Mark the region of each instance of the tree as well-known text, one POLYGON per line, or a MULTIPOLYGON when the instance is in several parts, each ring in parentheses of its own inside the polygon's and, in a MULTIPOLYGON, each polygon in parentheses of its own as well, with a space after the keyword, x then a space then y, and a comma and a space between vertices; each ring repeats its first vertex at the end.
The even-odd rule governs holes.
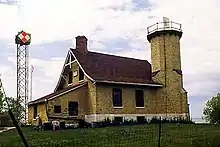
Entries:
POLYGON ((1 89, 1 86, 0 89, 0 113, 4 112, 3 111, 3 93, 1 89))
POLYGON ((1 80, 1 76, 0 78, 0 113, 3 113, 5 109, 5 105, 6 107, 5 102, 3 92, 1 80))
MULTIPOLYGON (((24 119, 24 114, 25 110, 24 106, 20 103, 18 103, 18 110, 17 107, 17 103, 16 99, 15 99, 12 97, 7 97, 7 99, 9 106, 10 107, 13 114, 14 114, 15 118, 17 118, 17 120, 22 121, 20 120, 24 119)), ((8 111, 8 108, 7 109, 8 111)))
POLYGON ((211 123, 220 124, 220 93, 218 93, 217 96, 212 97, 212 98, 210 101, 209 99, 205 106, 203 113, 205 117, 205 120, 210 122, 211 123))
POLYGON ((24 114, 25 110, 24 106, 20 105, 22 104, 20 103, 19 102, 17 107, 17 103, 16 99, 15 99, 12 97, 5 97, 3 93, 3 87, 1 79, 1 76, 0 79, 0 113, 7 113, 9 108, 11 108, 11 110, 17 120, 20 121, 23 119, 24 119, 24 114), (7 98, 7 102, 6 104, 6 100, 7 98), (16 108, 18 107, 18 109, 16 108))

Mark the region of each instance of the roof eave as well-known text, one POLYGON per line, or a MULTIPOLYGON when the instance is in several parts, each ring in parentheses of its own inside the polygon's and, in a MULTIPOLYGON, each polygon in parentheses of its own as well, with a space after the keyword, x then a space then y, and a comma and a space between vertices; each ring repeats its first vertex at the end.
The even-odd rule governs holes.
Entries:
POLYGON ((116 84, 131 85, 145 86, 154 87, 163 87, 163 85, 161 84, 147 83, 138 83, 124 82, 109 81, 101 80, 97 80, 94 82, 99 83, 103 83, 116 84))
POLYGON ((51 100, 55 98, 70 92, 84 86, 88 83, 86 82, 84 83, 82 83, 82 84, 72 88, 68 90, 64 91, 61 93, 59 93, 51 97, 50 97, 43 99, 39 98, 41 99, 39 101, 35 101, 37 100, 28 103, 28 105, 39 104, 45 102, 45 100, 51 100))

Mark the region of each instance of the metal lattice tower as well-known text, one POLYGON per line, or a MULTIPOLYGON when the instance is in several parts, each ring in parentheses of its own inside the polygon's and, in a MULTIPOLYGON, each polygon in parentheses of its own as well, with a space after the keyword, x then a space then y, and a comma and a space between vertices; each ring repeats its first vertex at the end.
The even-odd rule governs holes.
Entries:
MULTIPOLYGON (((18 33, 15 38, 15 42, 17 45, 17 102, 16 106, 19 106, 18 104, 19 104, 23 105, 25 109, 23 113, 22 112, 24 120, 25 118, 25 122, 26 124, 27 116, 27 104, 29 96, 28 97, 28 92, 29 86, 28 88, 29 74, 29 70, 28 72, 29 66, 29 47, 31 39, 31 38, 30 34, 26 33, 23 31, 22 31, 18 33)), ((13 6, 13 5, 18 7, 19 23, 19 29, 22 28, 23 21, 21 16, 21 1, 23 0, 0 0, 0 4, 10 5, 13 6)), ((18 109, 20 108, 17 107, 16 111, 18 112, 18 109)), ((17 117, 17 119, 21 119, 19 118, 17 117)))
MULTIPOLYGON (((16 34, 15 42, 17 45, 17 105, 18 106, 19 103, 24 106, 25 109, 23 113, 23 117, 26 123, 27 117, 27 105, 29 96, 28 95, 29 90, 28 92, 29 86, 28 88, 29 78, 29 47, 31 38, 30 34, 27 33, 23 31, 20 31, 17 36, 16 34)), ((17 107, 17 113, 19 110, 19 108, 17 107)), ((16 119, 20 119, 22 118, 18 118, 16 119)))

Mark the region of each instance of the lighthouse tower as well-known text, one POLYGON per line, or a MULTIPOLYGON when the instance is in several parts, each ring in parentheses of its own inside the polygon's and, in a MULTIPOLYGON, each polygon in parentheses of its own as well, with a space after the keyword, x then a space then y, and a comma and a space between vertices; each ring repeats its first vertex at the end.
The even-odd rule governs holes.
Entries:
POLYGON ((180 40, 183 33, 181 28, 181 24, 175 22, 169 21, 169 19, 164 16, 163 22, 157 23, 149 27, 148 28, 148 33, 147 38, 151 45, 151 53, 152 75, 154 80, 164 85, 163 89, 158 90, 156 95, 157 95, 156 99, 160 104, 160 113, 166 115, 166 117, 178 117, 189 118, 189 109, 186 90, 183 87, 183 74, 181 68, 180 44, 180 40))

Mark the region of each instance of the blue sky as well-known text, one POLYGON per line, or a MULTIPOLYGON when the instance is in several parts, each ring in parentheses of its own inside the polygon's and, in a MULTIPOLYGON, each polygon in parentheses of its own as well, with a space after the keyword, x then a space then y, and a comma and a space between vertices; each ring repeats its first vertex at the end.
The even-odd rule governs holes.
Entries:
POLYGON ((220 16, 216 15, 220 13, 220 5, 218 0, 196 0, 192 1, 188 0, 128 0, 65 0, 61 1, 47 0, 20 0, 19 7, 0 4, 0 22, 1 26, 0 31, 0 70, 6 91, 9 96, 16 96, 16 46, 14 43, 14 37, 16 33, 22 29, 32 34, 32 42, 30 48, 30 63, 34 65, 35 69, 33 76, 33 99, 40 97, 53 91, 57 82, 67 51, 69 47, 75 47, 75 37, 78 35, 86 35, 89 41, 89 50, 148 60, 150 62, 150 45, 146 39, 147 33, 147 26, 162 20, 162 16, 167 16, 172 20, 182 24, 183 34, 181 41, 181 48, 182 66, 184 77, 184 87, 189 93, 190 110, 193 117, 201 117, 205 102, 220 91, 220 68, 219 64, 220 44, 219 40, 220 36, 220 16))

